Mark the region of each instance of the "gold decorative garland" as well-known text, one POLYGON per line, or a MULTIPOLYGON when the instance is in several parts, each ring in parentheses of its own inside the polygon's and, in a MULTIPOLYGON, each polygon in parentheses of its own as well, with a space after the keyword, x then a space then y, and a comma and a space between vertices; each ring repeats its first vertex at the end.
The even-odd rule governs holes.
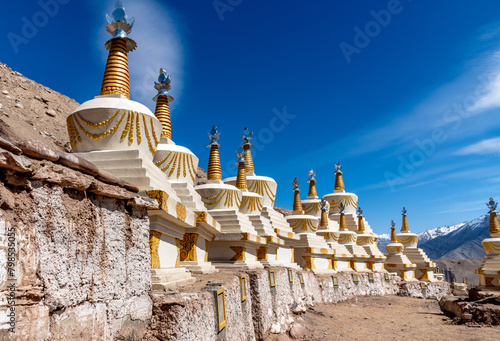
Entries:
POLYGON ((75 120, 78 126, 87 137, 96 140, 106 137, 116 132, 121 124, 125 116, 126 112, 124 112, 117 124, 112 128, 105 132, 98 134, 93 134, 85 130, 84 128, 76 117, 75 116, 75 120))
POLYGON ((224 205, 225 207, 229 207, 233 206, 236 202, 236 206, 240 207, 241 203, 241 199, 238 203, 238 200, 237 191, 229 190, 226 189, 221 191, 216 195, 210 198, 208 198, 201 196, 202 200, 207 207, 211 207, 217 205, 225 196, 225 201, 224 205), (213 202, 209 202, 213 200, 216 200, 213 202))
POLYGON ((168 175, 171 176, 176 171, 177 178, 179 178, 181 174, 181 170, 184 178, 187 176, 188 172, 192 180, 195 181, 195 175, 196 173, 194 169, 195 168, 194 164, 193 157, 187 153, 170 151, 164 158, 154 163, 159 167, 163 164, 172 156, 172 157, 166 166, 159 168, 164 172, 170 170, 168 175))
POLYGON ((78 144, 77 145, 78 142, 82 143, 82 140, 75 125, 73 116, 69 116, 67 121, 68 123, 68 133, 70 138, 70 142, 73 148, 76 149, 78 144))
MULTIPOLYGON (((314 204, 310 204, 307 210, 304 210, 304 214, 308 214, 314 211, 315 212, 316 212, 320 211, 321 207, 320 208, 320 203, 312 203, 314 204)), ((304 206, 308 204, 302 204, 304 206)))
POLYGON ((168 159, 172 152, 172 151, 168 153, 166 157, 159 161, 155 162, 156 167, 157 166, 160 166, 162 164, 168 159))
POLYGON ((266 196, 266 195, 274 202, 276 196, 272 191, 267 181, 261 180, 253 180, 251 185, 250 185, 248 190, 252 192, 256 193, 262 196, 266 196))
POLYGON ((300 228, 300 231, 306 231, 309 229, 313 230, 311 231, 315 231, 319 228, 318 227, 314 225, 312 221, 309 219, 299 219, 294 225, 290 224, 292 229, 295 231, 296 230, 300 228))
MULTIPOLYGON (((143 115, 143 118, 145 129, 146 134, 149 148, 150 151, 153 155, 156 154, 157 151, 152 144, 151 137, 149 133, 149 132, 146 121, 146 115, 143 115)), ((153 122, 151 119, 152 126, 153 128, 153 122)))
POLYGON ((352 242, 356 243, 357 239, 357 236, 354 234, 341 234, 339 237, 339 243, 342 244, 350 243, 352 242))
POLYGON ((247 206, 249 211, 253 211, 258 210, 260 213, 262 210, 263 206, 261 201, 260 198, 256 197, 252 197, 246 196, 242 201, 240 206, 238 207, 243 208, 246 206, 247 206))
POLYGON ((484 250, 485 248, 486 253, 500 252, 500 246, 496 246, 494 243, 490 242, 484 242, 483 244, 484 250))
POLYGON ((97 129, 107 125, 116 117, 121 110, 122 109, 118 109, 113 116, 106 120, 98 123, 94 123, 87 120, 83 118, 80 114, 81 113, 76 113, 76 116, 86 125, 94 129, 97 129))
POLYGON ((137 139, 139 145, 142 141, 140 126, 140 117, 139 119, 140 114, 138 113, 135 114, 137 115, 136 118, 137 134, 137 139))
POLYGON ((134 126, 135 112, 132 111, 131 113, 130 122, 129 140, 129 144, 132 144, 134 140, 133 136, 134 126))
POLYGON ((128 110, 126 110, 127 114, 128 114, 127 119, 127 123, 122 133, 121 137, 121 141, 123 141, 126 137, 130 129, 130 120, 131 112, 128 110))
POLYGON ((155 145, 158 145, 160 141, 158 140, 154 127, 154 122, 152 117, 150 117, 150 122, 153 136, 155 143, 155 145))
POLYGON ((362 245, 375 244, 375 240, 374 237, 358 237, 357 240, 357 244, 362 245))
POLYGON ((343 203, 346 207, 351 205, 352 206, 355 208, 357 208, 357 206, 358 202, 354 200, 351 196, 344 196, 337 202, 336 203, 334 199, 332 199, 331 204, 331 209, 339 208, 341 203, 343 203))
POLYGON ((401 243, 405 245, 407 244, 414 243, 418 243, 418 236, 415 235, 406 237, 397 236, 397 240, 401 243))
POLYGON ((386 246, 387 251, 391 254, 398 253, 402 253, 404 248, 403 246, 386 246))

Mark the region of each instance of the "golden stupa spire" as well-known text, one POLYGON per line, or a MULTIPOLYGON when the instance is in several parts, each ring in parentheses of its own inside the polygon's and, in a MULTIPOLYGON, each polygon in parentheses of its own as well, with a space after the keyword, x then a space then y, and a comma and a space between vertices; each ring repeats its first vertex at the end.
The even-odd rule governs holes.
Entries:
POLYGON ((294 188, 293 190, 294 192, 293 212, 303 212, 303 209, 300 197, 300 191, 299 189, 300 183, 297 178, 295 178, 293 183, 292 184, 294 188))
POLYGON ((391 221, 391 243, 396 243, 397 241, 396 233, 395 228, 396 225, 392 219, 391 221))
POLYGON ((342 174, 343 174, 341 170, 342 168, 342 167, 339 162, 335 165, 336 173, 335 171, 336 176, 334 189, 337 190, 345 190, 345 187, 342 174))
POLYGON ((365 228, 363 216, 362 215, 363 211, 359 206, 357 210, 358 218, 358 232, 365 232, 365 228))
POLYGON ((410 232, 409 229, 407 220, 407 216, 406 215, 407 211, 404 206, 402 212, 403 219, 402 217, 402 225, 401 232, 410 232))
POLYGON ((254 175, 254 167, 253 160, 251 152, 251 148, 252 144, 250 142, 253 136, 253 132, 250 132, 245 126, 244 132, 240 135, 242 135, 242 140, 244 141, 243 146, 243 148, 245 152, 245 159, 246 163, 245 168, 246 173, 251 173, 251 175, 254 175))
POLYGON ((317 192, 315 184, 317 181, 315 178, 316 175, 312 168, 308 173, 309 179, 307 182, 309 183, 308 199, 309 198, 317 198, 317 192))
POLYGON ((498 205, 499 204, 493 200, 495 199, 491 198, 490 199, 488 204, 487 202, 487 206, 489 209, 490 216, 489 227, 489 233, 492 234, 500 234, 500 223, 498 219, 496 209, 498 205))
POLYGON ((327 227, 329 226, 328 219, 328 204, 326 200, 322 199, 321 200, 320 204, 321 210, 321 216, 320 223, 320 227, 327 227))
POLYGON ((340 212, 339 225, 339 230, 340 230, 344 231, 347 230, 347 225, 345 215, 344 209, 345 211, 345 206, 342 202, 339 207, 340 212))
POLYGON ((165 138, 172 139, 171 127, 171 123, 169 103, 175 99, 169 95, 168 92, 171 88, 170 84, 171 78, 164 69, 160 69, 160 74, 158 78, 158 82, 159 83, 155 82, 155 88, 158 92, 157 96, 152 100, 156 101, 155 115, 162 125, 162 129, 161 138, 165 138))
POLYGON ((245 151, 243 147, 239 147, 238 151, 237 152, 238 161, 237 166, 238 164, 238 170, 236 183, 236 187, 241 190, 246 190, 248 189, 246 176, 246 169, 245 169, 247 162, 245 159, 245 151))
POLYGON ((127 53, 134 50, 137 46, 136 42, 128 37, 132 30, 135 20, 134 18, 128 19, 121 1, 117 1, 115 5, 115 9, 112 15, 113 19, 106 14, 107 23, 108 21, 107 30, 114 37, 105 43, 105 47, 109 52, 103 79, 100 95, 117 94, 121 94, 130 100, 130 83, 127 53))
POLYGON ((219 152, 218 148, 220 146, 217 141, 220 137, 220 133, 217 129, 217 126, 214 125, 209 135, 209 138, 211 142, 207 147, 211 147, 210 152, 208 168, 207 180, 222 180, 221 168, 219 152))

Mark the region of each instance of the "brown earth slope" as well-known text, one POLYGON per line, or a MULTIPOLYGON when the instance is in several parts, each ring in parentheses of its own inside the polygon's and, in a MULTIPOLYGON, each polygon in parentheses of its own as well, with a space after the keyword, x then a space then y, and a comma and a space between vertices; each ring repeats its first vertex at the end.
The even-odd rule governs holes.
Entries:
POLYGON ((61 94, 35 82, 12 70, 5 64, 0 63, 0 136, 12 141, 28 139, 40 140, 53 149, 63 151, 65 146, 69 141, 66 128, 66 117, 80 105, 75 101, 61 94))
MULTIPOLYGON (((476 325, 469 326, 452 324, 452 320, 446 317, 441 311, 437 301, 394 296, 384 296, 382 297, 363 297, 337 304, 319 304, 308 310, 307 313, 296 319, 299 324, 306 327, 306 329, 292 327, 292 333, 299 330, 294 339, 313 341, 320 340, 379 340, 383 341, 420 340, 447 340, 488 341, 499 340, 500 327, 483 327, 476 325)), ((266 338, 267 341, 280 341, 291 340, 288 335, 271 335, 266 338)))

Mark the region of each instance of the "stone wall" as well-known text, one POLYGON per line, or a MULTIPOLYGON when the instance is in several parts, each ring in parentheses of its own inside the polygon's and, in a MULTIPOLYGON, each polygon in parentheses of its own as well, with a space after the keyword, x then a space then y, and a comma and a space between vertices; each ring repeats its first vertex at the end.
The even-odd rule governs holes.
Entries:
POLYGON ((400 287, 400 277, 391 274, 388 281, 384 278, 384 274, 375 273, 371 282, 366 273, 360 273, 358 283, 354 282, 351 274, 345 273, 336 275, 339 286, 334 286, 332 276, 317 276, 309 271, 302 271, 304 283, 300 283, 299 272, 293 270, 293 282, 289 281, 287 269, 274 268, 276 285, 271 288, 268 270, 256 270, 240 272, 247 276, 247 298, 245 302, 241 302, 239 274, 222 272, 216 275, 198 277, 198 286, 181 288, 177 291, 190 291, 192 294, 155 294, 151 328, 145 340, 232 340, 243 341, 256 339, 260 340, 269 334, 287 333, 294 322, 296 317, 317 303, 337 303, 360 296, 376 296, 401 294, 426 298, 449 294, 449 285, 445 282, 428 284, 427 289, 420 289, 420 282, 400 287), (217 326, 217 315, 214 295, 202 288, 211 279, 216 279, 219 285, 215 288, 225 288, 227 326, 219 333, 217 326))
MULTIPOLYGON (((140 338, 146 329, 152 312, 149 245, 149 221, 146 208, 154 206, 121 186, 106 183, 93 176, 52 161, 26 157, 16 147, 7 145, 11 151, 0 149, 0 339, 5 340, 103 340, 140 338), (15 273, 7 273, 8 231, 15 230, 15 273), (15 282, 15 334, 9 332, 8 303, 9 287, 15 282)), ((39 144, 32 154, 38 150, 40 158, 59 155, 39 144)), ((75 169, 82 165, 70 163, 75 169)))

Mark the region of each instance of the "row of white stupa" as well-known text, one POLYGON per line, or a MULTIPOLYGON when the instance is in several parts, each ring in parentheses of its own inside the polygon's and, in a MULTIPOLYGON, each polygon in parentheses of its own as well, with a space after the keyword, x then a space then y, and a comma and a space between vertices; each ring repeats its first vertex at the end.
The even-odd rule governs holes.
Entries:
MULTIPOLYGON (((251 133, 246 129, 243 135, 244 143, 238 155, 238 176, 222 181, 218 145, 220 134, 214 126, 210 136, 210 153, 207 184, 194 187, 199 159, 187 148, 176 145, 172 140, 169 103, 174 99, 168 94, 171 79, 163 69, 155 86, 158 91, 154 115, 146 106, 130 100, 130 84, 127 54, 136 48, 136 42, 129 38, 135 20, 129 20, 121 3, 117 2, 112 18, 108 17, 107 31, 113 36, 105 45, 109 52, 100 95, 80 106, 66 119, 73 152, 94 163, 101 171, 106 171, 138 187, 146 195, 158 202, 159 209, 150 210, 150 246, 153 284, 192 281, 188 271, 205 273, 228 267, 247 268, 260 268, 268 266, 302 267, 320 273, 336 271, 384 271, 385 256, 378 250, 376 243, 377 237, 361 214, 356 215, 358 199, 356 195, 344 191, 341 167, 337 165, 335 192, 319 199, 316 192, 314 173, 310 172, 308 200, 300 201, 298 182, 294 182, 294 213, 285 218, 273 208, 277 185, 272 178, 255 175, 250 147, 251 133)), ((397 238, 405 246, 403 252, 410 260, 401 255, 401 247, 392 244, 387 269, 399 271, 403 278, 412 279, 413 264, 417 264, 417 278, 433 280, 433 265, 416 245, 418 237, 404 230, 397 238)))

